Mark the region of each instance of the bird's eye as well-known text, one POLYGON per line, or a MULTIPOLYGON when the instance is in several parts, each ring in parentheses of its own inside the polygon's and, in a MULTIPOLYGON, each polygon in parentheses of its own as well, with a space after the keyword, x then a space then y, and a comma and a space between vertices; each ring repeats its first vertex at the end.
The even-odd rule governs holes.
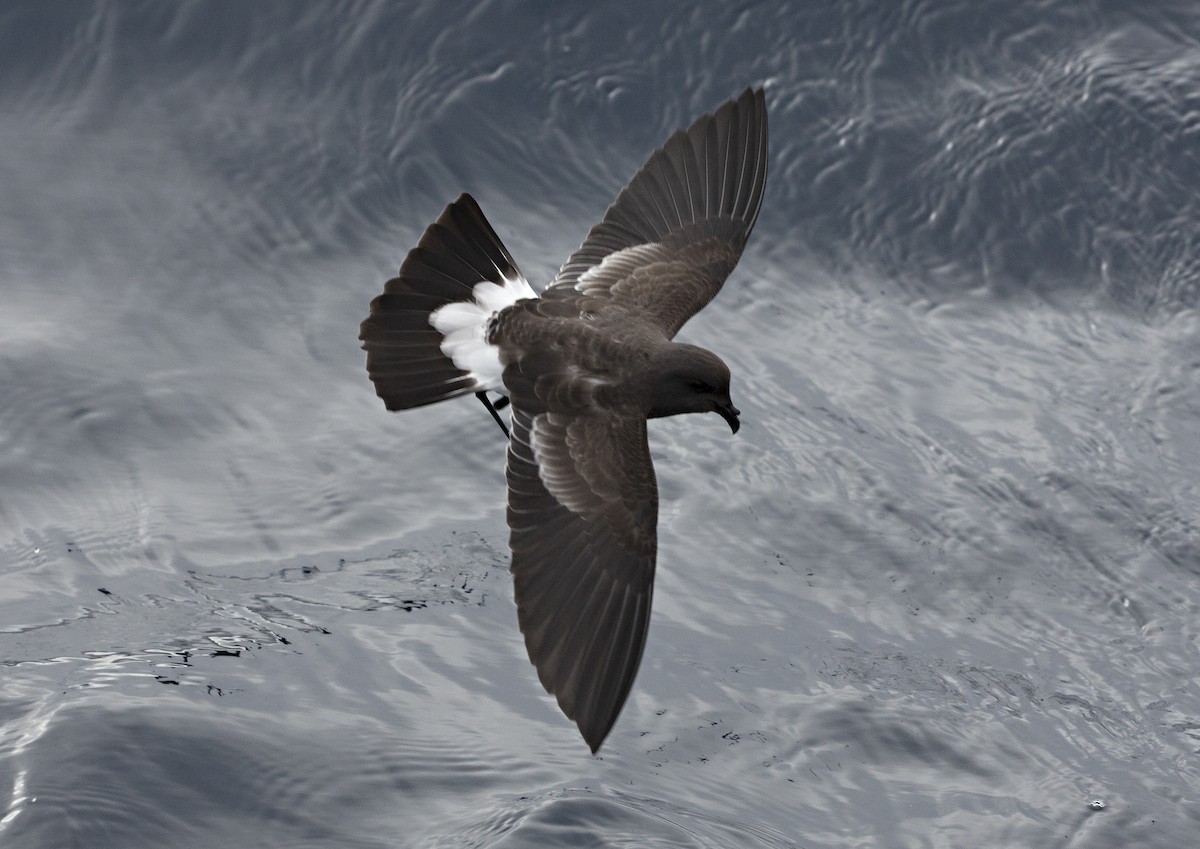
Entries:
POLYGON ((699 394, 709 393, 713 391, 713 388, 705 382, 700 380, 692 380, 690 383, 692 390, 699 394))

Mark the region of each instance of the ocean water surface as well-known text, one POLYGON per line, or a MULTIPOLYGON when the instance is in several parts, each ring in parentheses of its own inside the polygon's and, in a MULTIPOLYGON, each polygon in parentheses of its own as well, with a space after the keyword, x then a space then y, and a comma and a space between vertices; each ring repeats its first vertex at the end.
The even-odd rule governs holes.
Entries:
POLYGON ((1200 8, 1191 2, 913 2, 551 4, 496 0, 477 3, 5 3, 0 17, 0 846, 22 849, 173 847, 1178 847, 1195 845, 1200 823, 1200 8), (679 417, 650 425, 662 501, 656 603, 642 670, 621 718, 596 758, 539 685, 518 633, 507 564, 502 436, 474 399, 389 415, 368 383, 356 333, 370 301, 447 201, 471 191, 536 288, 543 287, 655 146, 747 85, 765 85, 771 124, 771 174, 758 228, 726 289, 679 335, 726 358, 744 425, 734 438, 716 417, 679 417))

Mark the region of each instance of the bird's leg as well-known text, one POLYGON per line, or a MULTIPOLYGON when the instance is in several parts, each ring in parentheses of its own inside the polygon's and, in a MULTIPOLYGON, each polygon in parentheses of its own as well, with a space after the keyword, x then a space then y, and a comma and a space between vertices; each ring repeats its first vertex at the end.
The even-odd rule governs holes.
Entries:
POLYGON ((497 408, 503 408, 509 400, 505 397, 500 399, 495 406, 489 399, 485 390, 475 393, 488 410, 495 421, 499 426, 507 439, 509 436, 509 430, 503 422, 497 411, 497 408))
POLYGON ((508 397, 503 395, 498 398, 493 407, 497 410, 503 409, 509 405, 510 401, 509 395, 508 397))

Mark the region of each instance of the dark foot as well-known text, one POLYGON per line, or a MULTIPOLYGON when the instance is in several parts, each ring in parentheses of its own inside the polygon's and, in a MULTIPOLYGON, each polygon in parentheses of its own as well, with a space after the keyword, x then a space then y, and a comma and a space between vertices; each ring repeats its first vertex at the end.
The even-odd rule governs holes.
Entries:
POLYGON ((510 400, 506 397, 502 397, 495 405, 489 400, 485 391, 475 393, 487 409, 504 434, 507 439, 509 436, 509 430, 503 422, 497 411, 507 405, 510 400))

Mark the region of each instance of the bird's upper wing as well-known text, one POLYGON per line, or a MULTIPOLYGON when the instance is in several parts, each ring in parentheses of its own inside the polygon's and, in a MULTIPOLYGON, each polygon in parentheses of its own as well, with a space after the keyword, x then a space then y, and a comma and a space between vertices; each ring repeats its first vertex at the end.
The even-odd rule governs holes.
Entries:
POLYGON ((758 215, 764 191, 767 163, 767 115, 763 90, 748 90, 674 135, 645 164, 559 272, 543 299, 608 300, 632 307, 670 336, 714 297, 739 258, 758 215))
POLYGON ((649 622, 656 554, 657 487, 647 441, 646 419, 641 415, 573 415, 551 412, 529 413, 514 399, 511 437, 507 460, 508 518, 519 622, 530 658, 542 683, 577 726, 594 753, 614 723, 626 699, 639 666, 649 622))

